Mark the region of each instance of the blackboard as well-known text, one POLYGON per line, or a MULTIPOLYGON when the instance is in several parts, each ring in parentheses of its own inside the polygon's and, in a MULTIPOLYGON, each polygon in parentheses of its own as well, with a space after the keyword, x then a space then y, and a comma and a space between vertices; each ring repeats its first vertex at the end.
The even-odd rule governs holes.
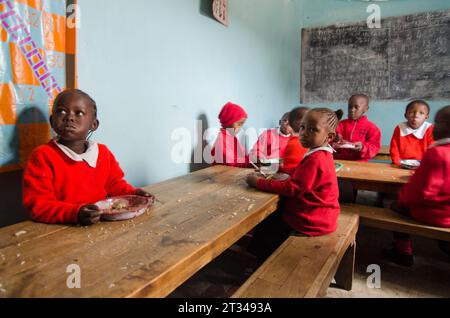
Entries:
POLYGON ((375 100, 405 100, 414 98, 433 99, 450 99, 450 11, 437 11, 383 19, 379 29, 370 29, 365 22, 350 24, 339 24, 323 27, 302 29, 301 80, 301 101, 305 103, 346 101, 352 93, 365 93, 375 100))

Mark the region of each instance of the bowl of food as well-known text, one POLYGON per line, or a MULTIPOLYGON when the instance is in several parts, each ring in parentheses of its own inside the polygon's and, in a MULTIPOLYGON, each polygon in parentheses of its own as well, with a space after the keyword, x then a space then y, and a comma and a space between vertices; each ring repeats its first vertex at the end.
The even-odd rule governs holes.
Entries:
POLYGON ((133 195, 124 195, 122 196, 118 196, 99 201, 94 204, 99 207, 101 214, 101 220, 114 221, 131 219, 143 214, 153 203, 152 199, 148 197, 133 195))
POLYGON ((347 149, 355 149, 356 147, 357 146, 353 143, 349 142, 343 142, 338 144, 338 148, 347 149))
POLYGON ((287 180, 291 176, 285 173, 281 173, 267 174, 257 173, 258 177, 262 177, 262 178, 274 180, 281 181, 287 180))
POLYGON ((402 168, 412 170, 417 169, 420 165, 420 161, 418 160, 400 160, 400 164, 402 168))

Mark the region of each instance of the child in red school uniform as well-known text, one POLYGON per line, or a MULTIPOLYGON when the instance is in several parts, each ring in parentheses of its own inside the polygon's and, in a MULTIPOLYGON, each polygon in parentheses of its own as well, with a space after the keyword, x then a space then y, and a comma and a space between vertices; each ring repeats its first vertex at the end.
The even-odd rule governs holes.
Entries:
POLYGON ((46 144, 38 147, 33 151, 27 163, 23 177, 23 203, 30 213, 33 220, 46 223, 78 223, 84 225, 88 225, 98 222, 100 218, 99 208, 92 203, 117 195, 133 194, 150 197, 154 201, 154 196, 141 189, 136 189, 123 179, 124 174, 115 158, 106 146, 89 140, 90 135, 98 128, 97 109, 96 103, 89 95, 78 89, 69 89, 60 93, 55 99, 50 119, 51 127, 58 136, 46 144))
POLYGON ((307 236, 319 236, 334 232, 337 228, 337 222, 340 211, 338 200, 339 194, 332 149, 329 144, 335 137, 335 131, 338 125, 339 119, 343 114, 340 110, 336 112, 326 108, 315 108, 306 113, 300 125, 300 141, 303 147, 309 150, 290 178, 284 181, 278 181, 259 177, 254 174, 247 176, 247 183, 251 186, 263 191, 280 194, 284 200, 278 211, 273 214, 255 229, 254 239, 249 249, 259 258, 263 259, 270 255, 288 236, 294 233, 307 236))
POLYGON ((236 137, 236 136, 244 124, 247 118, 247 114, 241 106, 229 102, 224 105, 220 112, 218 117, 222 126, 211 151, 213 162, 212 164, 221 164, 229 166, 245 168, 249 167, 249 158, 244 148, 236 137))
POLYGON ((369 108, 369 96, 362 94, 355 95, 352 95, 348 103, 348 119, 341 121, 337 129, 337 143, 332 144, 336 151, 334 159, 362 161, 368 161, 378 153, 381 147, 381 133, 379 128, 374 123, 370 122, 365 114, 366 114, 369 108))
MULTIPOLYGON (((436 141, 426 152, 419 167, 406 185, 400 191, 397 204, 392 207, 397 211, 409 216, 415 220, 431 226, 450 228, 450 188, 449 184, 450 180, 450 106, 447 106, 438 111, 435 117, 433 136, 436 141)), ((412 266, 414 262, 413 256, 412 243, 409 235, 401 233, 394 233, 394 245, 392 249, 384 250, 384 254, 392 261, 403 266, 412 266)), ((450 247, 448 242, 439 241, 440 248, 450 256, 450 247)))
POLYGON ((289 124, 289 111, 282 116, 279 122, 280 127, 271 129, 265 131, 259 136, 257 141, 252 149, 249 154, 249 156, 253 162, 257 162, 267 158, 267 159, 278 158, 284 158, 285 150, 288 142, 291 136, 292 130, 289 124))
POLYGON ((395 129, 390 144, 390 153, 392 161, 395 165, 400 166, 401 164, 401 160, 421 160, 429 146, 434 142, 432 133, 433 129, 433 125, 426 120, 429 118, 430 107, 424 100, 416 100, 411 102, 406 106, 405 117, 407 121, 399 124, 395 129))
POLYGON ((283 162, 279 170, 286 173, 291 174, 293 173, 295 169, 302 160, 305 154, 308 150, 301 145, 299 138, 300 130, 300 126, 303 118, 306 113, 310 108, 308 107, 303 106, 294 108, 289 114, 288 121, 292 129, 292 134, 287 143, 284 155, 283 162))

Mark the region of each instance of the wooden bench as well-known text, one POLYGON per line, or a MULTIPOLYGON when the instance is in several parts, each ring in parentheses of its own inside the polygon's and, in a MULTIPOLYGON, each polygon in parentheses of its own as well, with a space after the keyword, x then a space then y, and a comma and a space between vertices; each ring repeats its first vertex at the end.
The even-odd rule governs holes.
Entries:
POLYGON ((359 217, 355 214, 350 214, 343 212, 339 218, 339 226, 336 232, 328 235, 317 237, 310 237, 290 236, 253 274, 231 297, 236 298, 277 298, 324 297, 334 276, 337 286, 351 291, 353 277, 355 252, 356 245, 355 238, 358 229, 359 217))
POLYGON ((344 204, 340 207, 349 213, 353 213, 359 215, 361 224, 376 228, 392 231, 400 232, 439 240, 450 241, 450 228, 444 228, 429 226, 402 215, 389 209, 355 204, 344 204))

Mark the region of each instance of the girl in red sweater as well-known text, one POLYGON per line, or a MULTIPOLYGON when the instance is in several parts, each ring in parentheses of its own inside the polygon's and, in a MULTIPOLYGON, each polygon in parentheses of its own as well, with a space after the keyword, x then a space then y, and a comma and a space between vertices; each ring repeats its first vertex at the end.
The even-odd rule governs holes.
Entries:
POLYGON ((241 106, 229 102, 224 105, 218 116, 222 127, 217 137, 211 152, 213 161, 212 164, 221 164, 229 166, 245 168, 250 167, 249 159, 244 148, 236 137, 236 136, 244 124, 247 118, 247 114, 241 106))
POLYGON ((257 141, 251 150, 249 156, 253 162, 257 162, 264 159, 279 158, 284 158, 285 150, 288 142, 291 136, 292 130, 289 124, 289 112, 285 113, 279 121, 279 128, 275 128, 269 129, 260 134, 257 141))
POLYGON ((78 223, 84 225, 88 225, 98 222, 100 218, 99 208, 92 203, 117 195, 133 194, 147 196, 154 200, 154 196, 141 189, 135 189, 123 179, 124 174, 115 158, 106 146, 88 140, 90 136, 99 126, 96 103, 89 95, 80 90, 70 89, 60 93, 55 99, 50 120, 52 128, 58 136, 45 145, 37 147, 32 153, 27 163, 23 177, 23 203, 30 213, 33 220, 48 223, 78 223))
POLYGON ((287 143, 284 155, 283 162, 281 166, 280 171, 285 173, 292 174, 296 168, 303 158, 308 149, 304 148, 299 141, 300 127, 303 118, 306 113, 310 108, 302 106, 294 108, 289 114, 289 124, 292 129, 292 134, 290 138, 287 143))
MULTIPOLYGON (((401 189, 398 199, 398 204, 393 206, 395 210, 425 224, 440 227, 450 228, 450 186, 449 188, 450 174, 450 106, 447 106, 438 111, 435 118, 435 124, 433 132, 433 136, 436 141, 426 152, 419 167, 406 185, 401 189)), ((405 266, 413 266, 413 255, 412 244, 409 235, 400 233, 394 233, 394 245, 392 249, 383 251, 390 260, 405 266)), ((440 242, 439 245, 443 251, 450 255, 450 248, 448 242, 440 242)))
POLYGON ((336 112, 326 108, 316 108, 307 112, 300 125, 300 141, 303 147, 309 149, 301 162, 296 168, 290 179, 283 181, 279 181, 261 178, 254 174, 247 175, 247 183, 251 186, 264 191, 280 194, 284 200, 282 208, 267 219, 256 228, 254 238, 249 250, 261 259, 265 258, 292 233, 309 236, 315 236, 324 235, 335 231, 337 227, 337 221, 340 210, 338 199, 339 195, 332 148, 328 145, 335 137, 335 133, 339 120, 343 113, 340 109, 336 112))
POLYGON ((362 161, 368 161, 374 157, 379 151, 381 147, 381 131, 374 123, 370 122, 365 114, 368 112, 369 106, 369 96, 362 94, 352 95, 349 100, 348 105, 348 119, 341 121, 337 129, 337 143, 333 144, 333 147, 337 150, 334 155, 335 159, 362 161))
POLYGON ((391 141, 390 148, 390 153, 393 164, 400 166, 402 160, 421 160, 429 146, 434 142, 432 133, 433 129, 433 125, 426 121, 429 117, 430 107, 424 100, 416 100, 411 102, 406 106, 405 117, 407 121, 400 124, 395 128, 391 141))

